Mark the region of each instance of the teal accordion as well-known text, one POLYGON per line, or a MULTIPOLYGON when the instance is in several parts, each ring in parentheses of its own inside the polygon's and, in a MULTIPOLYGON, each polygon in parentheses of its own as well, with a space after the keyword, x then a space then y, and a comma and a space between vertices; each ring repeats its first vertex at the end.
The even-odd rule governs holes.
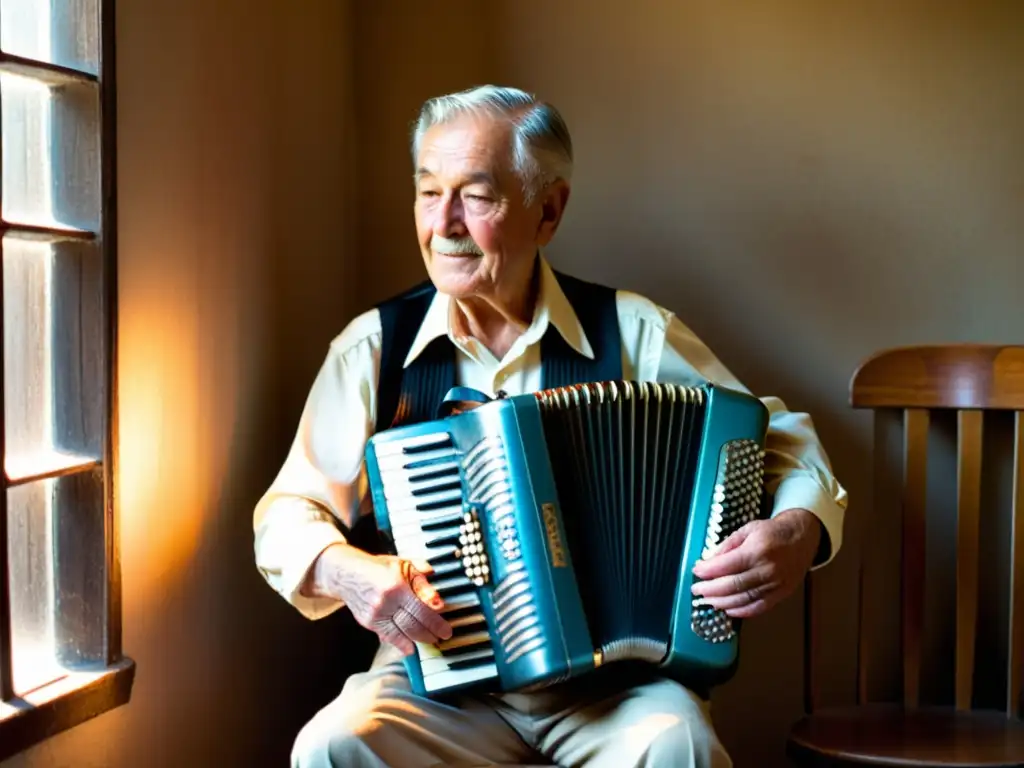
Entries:
POLYGON ((741 526, 766 514, 762 467, 769 413, 758 398, 715 385, 689 386, 616 380, 563 387, 491 400, 468 411, 378 432, 366 447, 367 470, 377 527, 397 556, 431 563, 431 582, 446 603, 442 612, 454 630, 451 638, 435 645, 420 644, 405 661, 414 692, 433 697, 468 688, 496 692, 537 689, 587 673, 596 667, 628 660, 659 666, 661 674, 692 686, 718 685, 733 673, 738 658, 739 624, 692 595, 693 566, 741 526))

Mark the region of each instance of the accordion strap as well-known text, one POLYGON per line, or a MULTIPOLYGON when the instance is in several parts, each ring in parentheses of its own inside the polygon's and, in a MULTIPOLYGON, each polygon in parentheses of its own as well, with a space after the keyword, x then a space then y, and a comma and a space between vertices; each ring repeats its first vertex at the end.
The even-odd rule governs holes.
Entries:
POLYGON ((463 403, 474 403, 483 404, 494 400, 485 393, 474 388, 462 386, 457 386, 451 388, 445 396, 438 408, 438 418, 442 418, 449 415, 463 403))

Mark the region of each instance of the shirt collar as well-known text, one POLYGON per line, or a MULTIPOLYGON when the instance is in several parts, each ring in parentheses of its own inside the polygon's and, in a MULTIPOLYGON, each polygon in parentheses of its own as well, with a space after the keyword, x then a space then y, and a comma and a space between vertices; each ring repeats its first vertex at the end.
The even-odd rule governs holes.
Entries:
MULTIPOLYGON (((533 321, 513 347, 519 355, 528 346, 540 340, 551 324, 556 329, 571 348, 588 359, 593 359, 594 353, 576 314, 561 288, 551 267, 543 255, 539 255, 540 283, 533 321)), ((436 291, 407 355, 403 367, 408 367, 434 339, 446 335, 455 343, 454 333, 451 324, 451 296, 436 291)))

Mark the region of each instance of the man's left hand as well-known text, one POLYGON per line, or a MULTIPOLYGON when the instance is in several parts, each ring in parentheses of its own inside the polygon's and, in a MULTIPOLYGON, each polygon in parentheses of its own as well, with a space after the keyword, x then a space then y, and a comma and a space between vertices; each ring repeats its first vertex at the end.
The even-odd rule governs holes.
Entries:
POLYGON ((822 535, 822 527, 816 516, 806 509, 795 508, 783 511, 766 520, 759 520, 748 524, 728 537, 715 554, 695 565, 693 572, 701 581, 694 585, 693 594, 704 596, 708 604, 736 618, 748 618, 762 614, 789 596, 803 579, 814 561, 822 535))

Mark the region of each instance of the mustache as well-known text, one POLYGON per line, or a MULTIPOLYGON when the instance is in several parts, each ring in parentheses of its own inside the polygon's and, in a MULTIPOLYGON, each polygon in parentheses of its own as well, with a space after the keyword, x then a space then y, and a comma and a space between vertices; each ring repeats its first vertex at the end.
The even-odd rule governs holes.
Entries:
POLYGON ((483 256, 483 252, 471 237, 449 238, 435 234, 431 238, 430 248, 436 252, 447 254, 467 254, 483 256))

